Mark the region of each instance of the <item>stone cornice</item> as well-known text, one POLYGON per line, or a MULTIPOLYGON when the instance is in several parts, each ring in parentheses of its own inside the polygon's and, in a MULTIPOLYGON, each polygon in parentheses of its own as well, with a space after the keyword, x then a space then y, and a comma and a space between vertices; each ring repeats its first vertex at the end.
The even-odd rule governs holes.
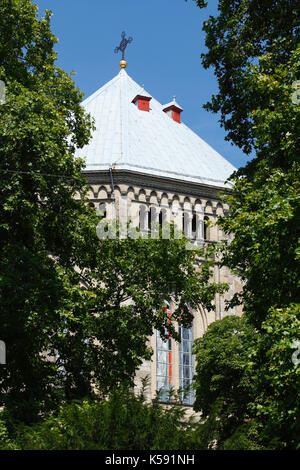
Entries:
MULTIPOLYGON (((220 200, 220 193, 223 192, 229 193, 231 189, 212 186, 206 184, 183 181, 172 178, 167 178, 159 176, 140 173, 127 170, 113 170, 113 174, 114 186, 123 184, 163 192, 172 192, 187 196, 199 197, 199 198, 203 197, 220 200)), ((110 175, 108 170, 100 170, 96 171, 83 171, 83 176, 88 180, 89 184, 110 184, 110 175)))

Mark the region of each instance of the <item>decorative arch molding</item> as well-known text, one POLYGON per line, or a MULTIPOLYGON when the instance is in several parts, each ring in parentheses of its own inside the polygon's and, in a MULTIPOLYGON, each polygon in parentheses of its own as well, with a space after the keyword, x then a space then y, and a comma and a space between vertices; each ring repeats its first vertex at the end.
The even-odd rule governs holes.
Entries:
POLYGON ((183 209, 186 210, 190 211, 191 213, 192 209, 192 205, 190 199, 187 197, 185 197, 183 203, 183 209))
POLYGON ((211 201, 207 201, 205 207, 204 211, 205 213, 205 214, 209 215, 213 215, 213 206, 211 201))
POLYGON ((170 203, 169 198, 167 193, 162 193, 160 199, 160 205, 162 206, 169 207, 170 203))
POLYGON ((122 194, 120 187, 117 185, 115 185, 114 188, 114 193, 115 197, 120 198, 122 194))
POLYGON ((133 187, 128 187, 127 190, 127 194, 126 194, 128 198, 130 201, 134 200, 136 195, 133 187))
POLYGON ((98 190, 97 197, 99 199, 107 199, 108 197, 108 193, 107 189, 103 184, 101 187, 100 186, 98 190))
POLYGON ((155 191, 151 191, 150 196, 150 200, 148 201, 152 204, 158 204, 158 197, 156 192, 155 191))
POLYGON ((146 202, 147 198, 146 191, 144 189, 140 189, 142 190, 139 190, 138 195, 138 201, 145 202, 146 202))
POLYGON ((86 192, 88 198, 91 199, 95 199, 95 194, 93 188, 90 186, 88 186, 87 194, 86 192))
POLYGON ((219 216, 223 216, 224 214, 223 205, 219 202, 218 204, 217 202, 216 209, 216 215, 219 216))
POLYGON ((180 199, 178 195, 173 195, 172 199, 171 200, 172 206, 175 202, 179 207, 180 203, 180 199))
POLYGON ((201 211, 202 211, 202 201, 199 199, 195 199, 193 203, 193 210, 198 211, 196 212, 201 211))

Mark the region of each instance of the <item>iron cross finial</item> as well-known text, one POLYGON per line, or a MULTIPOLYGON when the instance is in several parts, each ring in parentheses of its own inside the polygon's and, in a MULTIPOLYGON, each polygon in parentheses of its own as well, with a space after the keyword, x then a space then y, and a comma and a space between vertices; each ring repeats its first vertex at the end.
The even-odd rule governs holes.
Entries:
POLYGON ((114 52, 117 53, 120 51, 122 52, 122 60, 124 60, 124 56, 125 50, 128 44, 132 42, 133 38, 131 37, 130 37, 127 39, 125 39, 126 33, 123 31, 121 36, 122 38, 120 45, 115 48, 114 52))

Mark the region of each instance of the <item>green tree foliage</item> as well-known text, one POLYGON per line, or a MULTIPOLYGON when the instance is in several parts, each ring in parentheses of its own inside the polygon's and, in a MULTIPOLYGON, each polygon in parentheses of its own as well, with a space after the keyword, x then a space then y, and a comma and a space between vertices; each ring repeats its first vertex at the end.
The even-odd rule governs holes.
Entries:
POLYGON ((213 445, 219 449, 235 450, 266 449, 299 449, 299 428, 300 408, 299 404, 300 374, 300 317, 299 306, 294 305, 286 309, 272 309, 262 326, 262 331, 255 330, 244 318, 228 316, 211 324, 203 337, 195 341, 194 351, 197 360, 195 382, 196 397, 194 409, 201 412, 204 420, 200 430, 202 445, 208 448, 213 445))
POLYGON ((53 399, 54 365, 47 362, 41 353, 47 349, 50 335, 61 321, 59 310, 62 295, 63 283, 57 272, 58 266, 69 266, 72 259, 73 248, 76 243, 76 220, 86 217, 91 213, 82 201, 75 201, 74 196, 77 191, 84 191, 85 182, 81 176, 83 162, 74 159, 74 145, 81 147, 87 143, 90 135, 91 124, 80 105, 83 96, 75 86, 71 78, 54 64, 56 55, 52 49, 56 41, 50 29, 50 12, 39 20, 37 9, 29 0, 2 0, 0 6, 0 79, 6 83, 6 102, 1 105, 0 124, 0 199, 1 203, 0 222, 1 253, 0 260, 0 298, 1 338, 7 345, 7 365, 1 368, 0 388, 1 392, 1 405, 9 403, 19 417, 28 420, 34 409, 37 414, 42 402, 47 409, 53 399))
POLYGON ((252 351, 250 365, 253 370, 259 370, 255 399, 252 405, 257 417, 265 425, 260 437, 278 448, 286 448, 299 449, 300 445, 300 326, 300 304, 283 309, 271 309, 267 318, 262 327, 262 333, 259 337, 258 346, 252 351))
POLYGON ((151 355, 146 342, 156 327, 164 334, 167 323, 163 308, 164 300, 174 299, 177 304, 174 320, 190 323, 192 316, 190 309, 201 303, 209 309, 215 292, 224 289, 209 282, 209 262, 196 272, 194 263, 199 260, 199 253, 186 249, 186 240, 104 240, 100 244, 95 232, 99 218, 87 202, 85 195, 86 181, 80 176, 85 163, 74 158, 75 147, 82 147, 88 142, 92 124, 80 105, 82 96, 69 75, 55 65, 56 55, 53 50, 56 39, 50 30, 50 11, 39 20, 37 8, 30 0, 3 0, 0 4, 0 79, 6 83, 6 102, 1 105, 0 124, 0 199, 1 203, 0 224, 0 298, 1 340, 5 341, 7 349, 7 365, 1 366, 0 387, 0 403, 11 417, 29 423, 37 419, 63 401, 94 396, 95 385, 104 393, 116 385, 132 383, 136 368, 151 355))
POLYGON ((243 291, 232 298, 232 304, 243 303, 245 311, 255 326, 260 329, 262 321, 266 318, 268 310, 273 306, 282 307, 299 300, 298 282, 299 278, 299 262, 296 258, 295 250, 298 245, 300 208, 299 203, 299 169, 295 165, 288 173, 280 169, 269 171, 268 166, 262 167, 250 181, 237 177, 233 191, 226 199, 231 205, 228 218, 220 218, 219 222, 227 233, 232 232, 234 236, 230 244, 223 244, 223 263, 231 267, 240 277, 244 281, 243 291))
POLYGON ((235 296, 233 303, 243 302, 247 314, 258 328, 266 316, 269 308, 273 306, 282 307, 299 300, 298 284, 300 263, 295 259, 295 251, 298 245, 299 229, 299 162, 297 156, 300 143, 299 123, 300 118, 299 107, 295 98, 299 94, 295 89, 295 83, 299 77, 299 29, 297 21, 297 2, 273 1, 264 2, 244 0, 233 2, 225 0, 219 2, 219 15, 205 22, 203 28, 206 34, 207 53, 202 55, 204 67, 213 67, 218 81, 219 91, 205 107, 212 111, 221 113, 221 123, 228 132, 226 137, 247 152, 255 150, 255 157, 244 167, 239 169, 233 177, 234 186, 232 194, 227 199, 231 206, 229 217, 218 221, 225 233, 233 233, 234 241, 223 248, 224 264, 235 270, 245 283, 241 297, 235 296))
POLYGON ((118 385, 133 384, 135 372, 145 359, 149 361, 152 352, 148 345, 148 338, 158 329, 164 337, 169 330, 174 338, 178 340, 178 334, 175 329, 176 322, 180 322, 187 326, 191 323, 193 316, 192 311, 201 305, 211 310, 215 293, 224 291, 227 285, 210 283, 210 267, 213 262, 210 253, 203 254, 201 269, 196 270, 195 265, 199 260, 199 252, 186 249, 186 240, 162 239, 128 239, 103 240, 99 243, 94 241, 95 226, 91 226, 91 237, 86 232, 85 226, 81 238, 82 244, 77 245, 78 259, 76 263, 77 269, 67 272, 64 277, 67 301, 63 310, 64 318, 59 335, 53 341, 53 352, 58 351, 57 364, 61 366, 62 381, 68 376, 68 398, 78 397, 79 384, 82 384, 82 397, 91 392, 91 385, 104 392, 118 385), (173 302, 175 306, 170 324, 164 310, 164 301, 173 302))
MULTIPOLYGON (((256 118, 252 114, 253 110, 262 109, 269 109, 276 112, 276 108, 282 99, 282 82, 278 84, 277 94, 271 82, 276 78, 276 71, 289 62, 299 42, 299 19, 298 2, 294 0, 266 0, 262 2, 258 0, 220 0, 218 7, 218 16, 212 16, 204 23, 205 43, 209 51, 202 55, 204 68, 213 67, 218 81, 219 89, 218 93, 212 97, 211 102, 206 104, 207 109, 221 114, 221 123, 227 132, 227 139, 232 141, 248 153, 252 148, 256 149, 257 134, 255 130, 256 118), (252 74, 255 70, 264 74, 263 82, 258 90, 252 80, 252 74), (269 58, 267 65, 259 59, 264 57, 269 58), (263 84, 266 93, 261 90, 263 84), (269 100, 273 98, 273 103, 269 100)), ((286 76, 286 85, 291 85, 293 81, 293 76, 286 76)), ((203 8, 207 5, 202 0, 197 2, 199 7, 203 8)))
POLYGON ((244 424, 240 425, 230 437, 226 440, 222 446, 222 450, 276 450, 276 445, 267 444, 263 444, 261 435, 263 427, 259 421, 255 420, 250 420, 249 422, 244 424))
POLYGON ((252 345, 257 339, 253 327, 247 323, 245 319, 233 316, 228 316, 211 324, 203 337, 195 340, 194 351, 196 362, 195 389, 196 393, 194 409, 200 411, 205 422, 204 429, 207 433, 207 448, 216 440, 218 448, 222 447, 225 440, 231 437, 236 428, 246 422, 251 416, 248 405, 251 400, 255 383, 255 374, 247 366, 252 345))
POLYGON ((75 401, 68 405, 60 408, 59 412, 47 418, 41 423, 34 426, 19 426, 15 431, 14 437, 9 438, 7 429, 0 427, 0 448, 5 449, 44 450, 186 450, 201 447, 201 443, 195 441, 196 437, 195 433, 196 419, 186 418, 184 408, 179 405, 164 407, 155 400, 151 403, 147 403, 143 392, 135 396, 133 392, 123 389, 112 393, 107 399, 94 402, 89 400, 75 401))
POLYGON ((250 367, 257 372, 256 389, 253 399, 255 425, 242 425, 227 444, 231 449, 235 439, 239 440, 240 446, 247 445, 247 432, 255 436, 259 432, 260 438, 271 446, 290 448, 296 448, 299 417, 299 369, 291 360, 291 343, 299 336, 299 255, 300 202, 299 191, 299 110, 299 64, 300 60, 298 6, 296 1, 265 1, 241 0, 237 1, 219 0, 218 16, 212 17, 203 24, 208 52, 202 55, 204 68, 213 67, 220 89, 205 106, 208 110, 221 114, 220 122, 227 132, 227 138, 248 153, 252 152, 253 159, 232 176, 233 190, 225 199, 231 206, 227 218, 219 218, 218 223, 226 233, 233 235, 228 243, 224 243, 222 249, 223 263, 231 268, 243 280, 243 291, 232 299, 231 305, 243 303, 246 317, 257 328, 259 341, 252 349, 250 367), (259 431, 259 424, 264 428, 259 431))
POLYGON ((227 199, 231 206, 228 219, 221 218, 219 222, 227 233, 232 232, 235 238, 223 251, 224 263, 235 269, 245 283, 241 298, 248 316, 258 328, 266 316, 268 309, 274 306, 280 307, 287 306, 292 302, 299 302, 299 294, 298 283, 300 271, 300 264, 295 255, 298 244, 300 223, 299 172, 299 162, 297 156, 299 144, 299 106, 293 102, 293 89, 291 85, 297 77, 298 66, 300 58, 299 47, 285 63, 273 70, 273 59, 271 53, 259 59, 259 65, 249 69, 248 83, 250 88, 265 99, 265 103, 251 113, 255 123, 252 127, 256 140, 256 157, 244 168, 240 168, 233 179, 235 185, 232 193, 227 199))

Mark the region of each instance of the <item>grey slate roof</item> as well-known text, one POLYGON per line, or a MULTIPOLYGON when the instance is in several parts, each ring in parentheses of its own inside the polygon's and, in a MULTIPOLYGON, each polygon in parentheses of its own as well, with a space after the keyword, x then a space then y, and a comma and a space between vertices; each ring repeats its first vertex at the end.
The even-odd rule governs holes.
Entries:
POLYGON ((164 106, 153 98, 150 102, 150 112, 141 111, 132 102, 133 98, 141 92, 142 87, 131 78, 123 68, 118 75, 85 100, 82 104, 86 111, 94 117, 96 128, 89 144, 83 148, 76 151, 76 157, 86 158, 86 171, 92 171, 107 170, 114 165, 116 170, 128 170, 140 173, 211 185, 223 188, 224 183, 236 168, 183 123, 178 123, 172 120, 163 110, 164 106))

